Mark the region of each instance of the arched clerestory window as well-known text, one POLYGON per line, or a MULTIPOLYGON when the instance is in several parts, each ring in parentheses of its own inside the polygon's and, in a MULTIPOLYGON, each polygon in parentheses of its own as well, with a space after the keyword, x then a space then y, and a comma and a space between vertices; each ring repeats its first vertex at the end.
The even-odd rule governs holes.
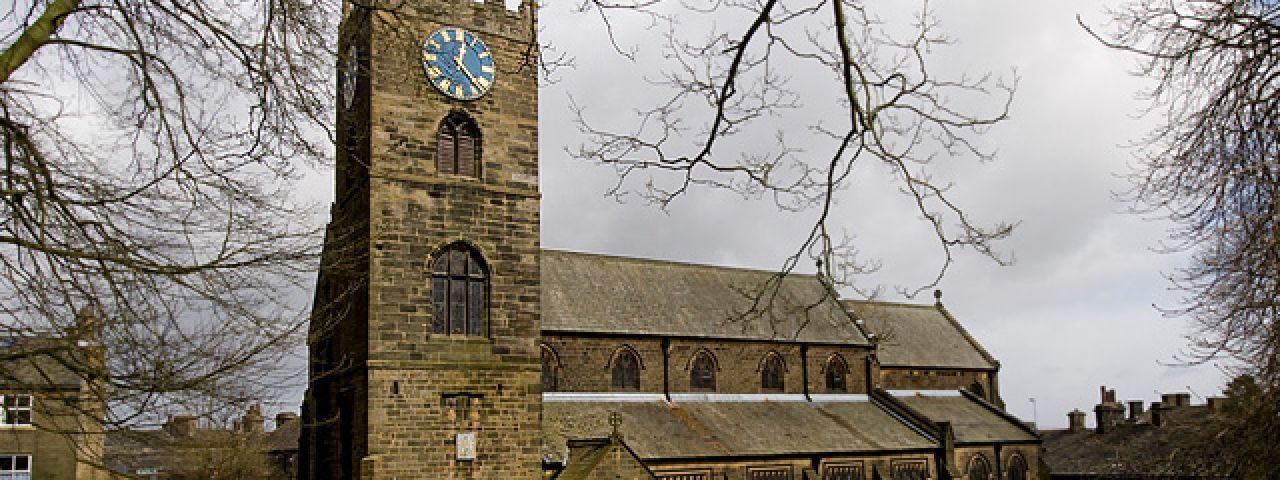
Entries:
POLYGON ((616 353, 613 360, 611 386, 616 391, 634 391, 639 390, 640 384, 640 360, 634 351, 627 347, 622 347, 616 353))
POLYGON ((781 357, 775 352, 768 352, 764 358, 760 369, 761 377, 761 390, 768 392, 781 392, 784 388, 784 366, 781 357))
POLYGON ((550 346, 543 344, 541 348, 542 378, 542 392, 552 392, 557 391, 559 386, 560 368, 558 357, 554 351, 550 346))
POLYGON ((438 128, 436 155, 436 167, 438 172, 443 173, 476 177, 480 177, 481 153, 481 141, 479 129, 474 121, 468 116, 460 112, 454 112, 445 117, 438 128))
POLYGON ((1009 458, 1007 470, 1007 480, 1026 480, 1028 477, 1028 466, 1023 456, 1017 453, 1015 453, 1009 458))
POLYGON ((431 279, 433 310, 432 333, 477 336, 485 336, 487 282, 488 276, 487 266, 477 251, 462 243, 456 243, 445 248, 436 255, 432 262, 431 279))
POLYGON ((825 379, 826 389, 828 393, 844 393, 848 391, 847 383, 849 370, 847 364, 841 356, 837 355, 832 355, 828 360, 825 369, 825 379))
POLYGON ((992 470, 990 464, 984 455, 980 454, 976 454, 970 459, 967 471, 967 480, 992 480, 991 475, 992 470))
POLYGON ((710 353, 704 350, 695 354, 690 369, 690 388, 694 391, 709 391, 714 392, 716 389, 716 362, 710 353))

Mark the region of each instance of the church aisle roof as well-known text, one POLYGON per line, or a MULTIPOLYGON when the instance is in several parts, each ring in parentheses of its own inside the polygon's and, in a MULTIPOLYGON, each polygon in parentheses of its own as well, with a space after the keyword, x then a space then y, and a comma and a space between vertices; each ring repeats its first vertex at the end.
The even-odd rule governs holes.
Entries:
POLYGON ((644 460, 708 457, 874 452, 936 448, 935 442, 917 432, 862 396, 850 396, 850 400, 817 402, 797 401, 685 401, 669 402, 662 400, 642 402, 600 401, 546 401, 543 405, 544 444, 552 454, 569 439, 599 437, 610 433, 609 416, 616 411, 621 419, 619 429, 629 446, 644 460))
POLYGON ((877 346, 877 357, 882 366, 936 367, 970 369, 996 369, 998 364, 945 309, 937 305, 918 305, 851 300, 842 300, 843 305, 859 318, 866 322, 867 330, 883 339, 877 346))
POLYGON ((957 391, 924 391, 920 392, 900 391, 889 391, 894 398, 904 405, 934 422, 951 422, 956 443, 980 443, 1026 441, 1035 441, 1039 439, 1029 429, 1015 418, 998 412, 997 408, 957 391))
POLYGON ((804 342, 868 345, 868 341, 836 299, 829 298, 812 276, 793 274, 784 278, 770 308, 762 315, 743 315, 752 307, 752 296, 773 277, 773 272, 543 249, 541 262, 543 331, 606 333, 758 340, 794 340, 804 342))

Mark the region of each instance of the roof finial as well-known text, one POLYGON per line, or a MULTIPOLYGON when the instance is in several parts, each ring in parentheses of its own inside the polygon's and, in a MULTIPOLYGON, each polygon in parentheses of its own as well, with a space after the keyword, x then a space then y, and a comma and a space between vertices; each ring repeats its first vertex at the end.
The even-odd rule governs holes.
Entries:
POLYGON ((935 289, 933 293, 933 295, 935 299, 935 303, 939 305, 941 304, 942 296, 942 290, 940 289, 935 289))

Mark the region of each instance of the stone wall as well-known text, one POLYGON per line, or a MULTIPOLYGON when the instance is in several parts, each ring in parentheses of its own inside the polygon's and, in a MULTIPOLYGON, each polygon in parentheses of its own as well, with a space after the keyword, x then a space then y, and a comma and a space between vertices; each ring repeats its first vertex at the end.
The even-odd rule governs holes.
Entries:
POLYGON ((679 338, 667 339, 666 358, 663 354, 663 338, 652 336, 608 336, 549 332, 543 338, 544 344, 551 348, 558 360, 557 390, 568 392, 611 392, 611 359, 622 348, 633 350, 641 359, 640 392, 664 392, 663 371, 665 361, 669 392, 674 393, 696 392, 691 386, 691 369, 695 356, 701 353, 710 354, 716 366, 716 393, 754 394, 762 392, 760 367, 765 356, 771 352, 778 354, 784 363, 784 393, 805 393, 804 383, 807 372, 810 393, 827 393, 824 374, 828 359, 837 355, 846 362, 848 369, 846 393, 866 393, 865 361, 869 350, 860 347, 816 345, 804 346, 796 343, 679 338), (802 361, 802 348, 807 362, 807 370, 802 361))

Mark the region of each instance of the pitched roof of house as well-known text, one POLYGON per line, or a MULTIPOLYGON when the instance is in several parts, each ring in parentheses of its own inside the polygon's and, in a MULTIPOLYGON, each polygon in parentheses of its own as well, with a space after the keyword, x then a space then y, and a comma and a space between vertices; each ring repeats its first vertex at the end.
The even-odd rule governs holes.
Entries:
POLYGON ((958 444, 1027 441, 1036 441, 1037 437, 1030 428, 1017 419, 973 396, 957 391, 944 393, 940 392, 916 392, 890 391, 894 398, 914 411, 934 422, 949 422, 953 429, 955 440, 958 444))
POLYGON ((543 250, 541 263, 542 291, 542 329, 548 331, 708 337, 731 339, 774 340, 865 345, 869 342, 836 299, 830 297, 812 276, 793 274, 784 277, 763 314, 748 315, 757 294, 774 276, 773 272, 551 250, 543 250))
POLYGON ((877 358, 882 366, 901 366, 979 369, 998 369, 998 364, 941 305, 919 305, 852 300, 843 300, 842 304, 866 324, 866 329, 882 339, 877 346, 877 358))
POLYGON ((789 454, 815 454, 873 452, 935 448, 936 442, 901 421, 863 396, 849 395, 847 400, 819 402, 787 401, 732 400, 730 395, 721 401, 663 401, 660 396, 644 401, 621 401, 617 399, 556 401, 547 396, 543 404, 544 449, 551 455, 561 454, 567 439, 602 437, 612 432, 608 417, 615 412, 620 416, 619 430, 625 437, 628 445, 644 460, 789 454))
POLYGON ((1219 422, 1206 406, 1174 407, 1166 413, 1166 420, 1159 426, 1143 423, 1136 424, 1124 423, 1111 427, 1103 434, 1087 429, 1074 432, 1067 430, 1049 430, 1040 432, 1044 449, 1042 457, 1053 475, 1078 475, 1099 476, 1114 475, 1165 476, 1183 478, 1225 478, 1232 473, 1232 466, 1221 457, 1205 454, 1205 446, 1212 443, 1221 430, 1219 422))

